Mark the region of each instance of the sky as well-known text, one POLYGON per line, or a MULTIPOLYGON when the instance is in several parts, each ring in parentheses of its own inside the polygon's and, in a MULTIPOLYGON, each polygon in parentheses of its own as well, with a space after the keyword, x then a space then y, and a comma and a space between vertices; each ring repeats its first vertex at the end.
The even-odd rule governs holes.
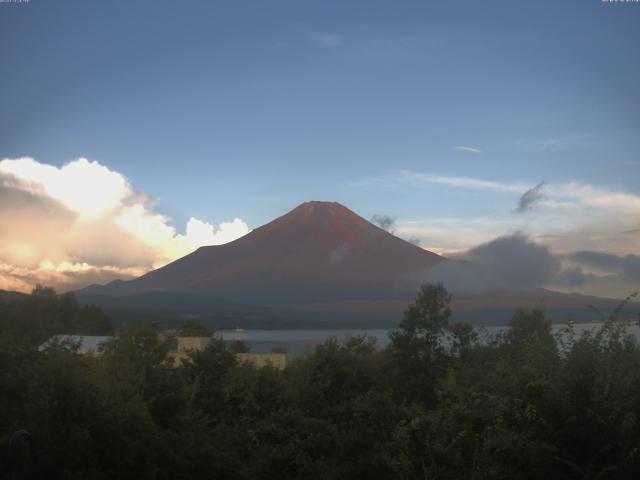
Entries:
POLYGON ((138 275, 205 245, 228 242, 310 200, 338 201, 366 218, 387 219, 384 226, 400 237, 447 256, 472 256, 506 240, 535 252, 542 246, 557 266, 537 284, 564 290, 624 297, 640 284, 640 3, 581 0, 521 2, 505 1, 243 1, 23 0, 0 5, 0 288, 29 290, 37 280, 64 289, 138 275))

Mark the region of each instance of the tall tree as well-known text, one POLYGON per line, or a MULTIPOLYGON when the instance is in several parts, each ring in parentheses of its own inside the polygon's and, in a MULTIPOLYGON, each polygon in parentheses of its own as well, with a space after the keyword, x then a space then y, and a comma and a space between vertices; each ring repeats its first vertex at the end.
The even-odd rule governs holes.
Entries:
POLYGON ((444 374, 449 360, 442 342, 443 336, 449 327, 450 307, 451 296, 441 283, 429 284, 422 285, 416 300, 405 310, 403 319, 397 328, 390 333, 391 345, 390 351, 393 361, 396 390, 409 400, 418 400, 430 405, 434 404, 436 383, 444 374))

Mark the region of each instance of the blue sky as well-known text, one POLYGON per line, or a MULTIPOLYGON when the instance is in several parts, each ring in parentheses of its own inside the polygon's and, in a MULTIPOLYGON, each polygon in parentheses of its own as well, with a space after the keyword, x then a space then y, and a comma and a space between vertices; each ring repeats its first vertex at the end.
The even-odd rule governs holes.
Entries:
MULTIPOLYGON (((238 217, 256 228, 307 199, 337 200, 368 218, 377 213, 396 217, 399 232, 419 237, 423 245, 452 251, 517 229, 541 237, 564 220, 551 210, 566 185, 588 187, 604 194, 640 196, 640 3, 604 3, 598 0, 516 2, 512 1, 226 1, 33 1, 0 5, 0 158, 28 157, 58 167, 83 156, 127 177, 134 189, 156 199, 155 211, 172 218, 171 224, 180 232, 191 216, 215 224, 238 217), (512 213, 522 192, 545 180, 547 205, 521 215, 512 213), (446 225, 455 237, 473 226, 484 234, 456 242, 421 226, 446 225), (475 183, 433 181, 436 177, 476 179, 519 188, 479 188, 475 183)), ((617 254, 636 253, 637 239, 614 249, 617 254)), ((602 245, 549 245, 558 250, 608 247, 602 245)), ((637 214, 624 229, 639 224, 637 214)))

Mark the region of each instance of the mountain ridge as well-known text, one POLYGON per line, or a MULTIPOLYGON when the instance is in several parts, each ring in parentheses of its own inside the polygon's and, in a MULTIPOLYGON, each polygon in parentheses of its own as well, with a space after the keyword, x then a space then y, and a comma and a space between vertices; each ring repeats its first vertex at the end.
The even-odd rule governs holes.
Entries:
POLYGON ((222 245, 201 247, 188 255, 131 281, 114 282, 102 287, 90 287, 80 290, 82 294, 92 293, 123 295, 153 291, 173 291, 207 295, 253 303, 291 303, 402 296, 415 289, 409 274, 421 271, 445 259, 405 241, 374 225, 339 203, 314 201, 304 203, 285 214, 232 242, 222 245))

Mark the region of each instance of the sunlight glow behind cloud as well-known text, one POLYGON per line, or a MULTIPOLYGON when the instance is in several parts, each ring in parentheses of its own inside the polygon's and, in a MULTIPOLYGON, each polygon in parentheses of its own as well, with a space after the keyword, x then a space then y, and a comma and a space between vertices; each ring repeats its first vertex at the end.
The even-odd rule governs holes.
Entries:
POLYGON ((97 162, 83 158, 70 162, 59 168, 26 157, 0 160, 0 223, 3 227, 0 231, 0 288, 7 289, 29 290, 35 282, 43 282, 62 290, 82 286, 92 282, 102 283, 117 278, 128 278, 142 274, 187 254, 201 246, 228 243, 250 232, 247 224, 238 218, 222 223, 216 228, 213 224, 191 217, 183 235, 170 225, 168 217, 154 211, 153 201, 144 194, 136 191, 122 174, 111 170, 97 162))
POLYGON ((25 182, 31 183, 36 190, 41 187, 46 195, 61 202, 67 207, 82 216, 91 217, 97 217, 118 207, 122 201, 132 193, 130 185, 122 175, 112 171, 96 162, 91 162, 83 157, 60 168, 38 162, 31 158, 20 158, 12 160, 7 159, 0 161, 0 173, 10 174, 25 182))

